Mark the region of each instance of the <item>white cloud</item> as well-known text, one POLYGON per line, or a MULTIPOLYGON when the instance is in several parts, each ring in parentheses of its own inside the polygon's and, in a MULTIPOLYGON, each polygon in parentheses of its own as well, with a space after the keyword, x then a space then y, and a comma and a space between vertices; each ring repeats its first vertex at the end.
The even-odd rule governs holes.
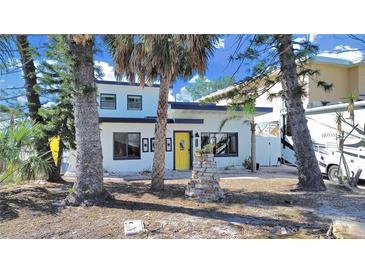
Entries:
POLYGON ((313 43, 314 42, 316 41, 318 35, 316 34, 310 34, 309 37, 309 41, 313 43))
MULTIPOLYGON (((175 96, 174 98, 171 92, 172 100, 174 102, 176 97, 176 101, 188 102, 192 102, 193 100, 191 96, 191 95, 186 88, 186 86, 183 86, 178 93, 175 94, 175 96)), ((192 84, 196 82, 200 77, 199 75, 195 75, 187 82, 190 84, 192 84)), ((210 80, 206 77, 204 75, 204 78, 206 82, 210 82, 210 80)), ((170 97, 170 93, 169 96, 169 100, 171 100, 170 97)))
POLYGON ((296 38, 292 41, 294 42, 293 44, 293 48, 297 50, 300 49, 301 45, 297 43, 302 43, 307 40, 306 39, 305 37, 299 37, 297 38, 296 38))
MULTIPOLYGON (((94 61, 95 65, 100 67, 103 72, 104 76, 103 75, 102 80, 112 81, 116 81, 114 69, 114 67, 108 63, 103 61, 94 61)), ((129 78, 128 80, 126 76, 124 76, 118 81, 125 82, 129 82, 129 78)), ((155 84, 160 84, 160 80, 156 80, 152 83, 155 84)), ((137 75, 134 82, 139 83, 139 79, 137 75)))
MULTIPOLYGON (((188 82, 188 83, 192 84, 196 82, 200 77, 199 75, 196 75, 192 77, 188 82)), ((204 75, 204 78, 206 82, 210 82, 210 80, 206 77, 204 75)))
POLYGON ((21 96, 17 98, 17 102, 21 105, 23 105, 27 103, 27 97, 25 96, 21 96))
POLYGON ((216 47, 214 48, 224 48, 225 47, 225 43, 224 38, 219 38, 217 42, 216 42, 214 46, 216 47))
POLYGON ((51 101, 49 102, 45 103, 47 104, 42 105, 43 108, 47 108, 55 106, 56 104, 56 103, 51 101))
POLYGON ((315 34, 308 34, 310 35, 306 35, 301 37, 298 37, 296 38, 292 41, 297 42, 293 44, 293 48, 296 49, 300 49, 300 45, 296 43, 302 43, 306 41, 308 41, 312 43, 316 42, 317 36, 319 35, 315 34))
POLYGON ((196 81, 199 77, 199 75, 196 75, 194 76, 187 82, 191 83, 195 83, 196 81))
POLYGON ((104 76, 103 75, 102 80, 116 81, 116 79, 114 73, 114 67, 110 65, 109 64, 109 63, 102 61, 94 61, 95 65, 100 67, 103 72, 104 76))
POLYGON ((360 61, 364 59, 364 53, 357 49, 347 45, 340 45, 335 47, 333 51, 324 51, 318 54, 318 56, 329 57, 334 58, 345 59, 353 62, 360 61))
POLYGON ((173 90, 171 89, 169 90, 168 101, 175 101, 175 96, 173 94, 173 90))
POLYGON ((176 99, 176 101, 185 102, 189 102, 193 101, 191 95, 188 91, 185 86, 181 88, 179 92, 175 95, 176 99))

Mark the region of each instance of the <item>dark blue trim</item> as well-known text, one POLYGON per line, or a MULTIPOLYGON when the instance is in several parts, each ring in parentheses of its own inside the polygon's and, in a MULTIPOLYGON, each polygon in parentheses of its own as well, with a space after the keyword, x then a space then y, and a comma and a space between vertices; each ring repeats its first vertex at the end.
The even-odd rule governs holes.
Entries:
MULTIPOLYGON (((169 102, 171 109, 175 109, 194 110, 204 110, 223 111, 227 111, 227 106, 223 106, 217 105, 213 103, 205 104, 201 104, 194 102, 169 102)), ((274 108, 266 107, 256 107, 256 112, 272 112, 274 108)), ((241 111, 243 109, 241 108, 236 108, 237 111, 241 111)))
POLYGON ((174 123, 179 124, 204 124, 204 119, 187 119, 175 118, 174 121, 174 123))
MULTIPOLYGON (((141 118, 117 117, 99 117, 99 122, 101 123, 105 122, 114 123, 154 123, 156 122, 156 118, 152 117, 145 118, 141 118)), ((204 119, 171 119, 171 118, 166 121, 170 124, 204 124, 204 119)))
MULTIPOLYGON (((96 80, 96 83, 99 84, 105 84, 114 85, 131 86, 140 86, 140 84, 138 83, 133 83, 117 81, 101 80, 96 80)), ((158 84, 154 84, 151 86, 150 86, 146 84, 145 86, 148 87, 160 87, 160 85, 158 84)))

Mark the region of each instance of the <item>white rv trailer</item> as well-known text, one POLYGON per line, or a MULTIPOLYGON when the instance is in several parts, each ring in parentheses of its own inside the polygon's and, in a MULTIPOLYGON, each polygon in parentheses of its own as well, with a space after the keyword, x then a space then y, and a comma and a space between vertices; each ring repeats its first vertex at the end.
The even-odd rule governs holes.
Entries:
MULTIPOLYGON (((305 109, 306 116, 316 156, 322 173, 327 175, 331 181, 337 181, 338 166, 340 161, 340 154, 337 145, 338 141, 337 137, 336 112, 343 112, 344 118, 342 125, 345 135, 351 133, 344 143, 344 154, 350 170, 354 176, 359 168, 363 170, 360 179, 365 179, 365 136, 364 132, 365 128, 365 101, 360 101, 355 103, 355 125, 359 126, 351 132, 353 128, 350 123, 349 114, 347 111, 348 103, 343 103, 305 109)), ((282 118, 281 134, 282 154, 282 159, 283 163, 295 165, 296 161, 290 129, 287 122, 287 115, 284 114, 282 118)), ((343 166, 341 166, 342 174, 345 174, 343 166)))

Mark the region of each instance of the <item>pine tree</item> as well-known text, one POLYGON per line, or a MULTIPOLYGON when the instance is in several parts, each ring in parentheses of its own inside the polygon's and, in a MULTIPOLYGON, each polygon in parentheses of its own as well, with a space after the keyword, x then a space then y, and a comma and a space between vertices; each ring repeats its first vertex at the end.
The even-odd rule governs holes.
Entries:
POLYGON ((60 176, 61 161, 64 149, 71 150, 76 149, 75 140, 75 133, 74 118, 72 100, 72 89, 71 85, 72 77, 71 71, 67 65, 67 60, 66 49, 67 51, 66 39, 64 35, 50 35, 45 54, 45 60, 40 65, 38 69, 39 73, 39 89, 43 96, 49 98, 50 101, 47 107, 42 107, 39 112, 43 119, 42 129, 48 138, 59 137, 59 150, 56 166, 56 172, 57 176, 60 176))
POLYGON ((94 39, 93 35, 82 34, 78 35, 66 35, 67 47, 67 65, 71 72, 72 78, 71 82, 72 90, 72 100, 74 112, 75 122, 76 158, 76 179, 74 184, 72 193, 67 196, 64 202, 71 205, 79 205, 83 203, 92 204, 102 202, 113 197, 106 191, 103 185, 103 159, 99 125, 99 120, 97 98, 97 89, 95 79, 95 70, 93 61, 94 45, 94 39))
MULTIPOLYGON (((298 189, 309 191, 322 191, 326 189, 323 180, 313 148, 311 139, 306 120, 302 99, 305 95, 305 77, 311 77, 319 74, 319 70, 313 70, 308 67, 308 61, 318 51, 318 47, 312 44, 307 40, 299 42, 294 42, 291 35, 277 34, 279 35, 253 35, 239 38, 248 42, 239 48, 236 55, 231 56, 231 60, 240 62, 237 71, 244 65, 246 68, 247 76, 237 83, 234 88, 221 95, 210 98, 209 101, 217 101, 228 98, 233 106, 243 106, 247 101, 265 94, 270 98, 279 96, 284 99, 287 109, 290 125, 293 130, 293 137, 294 149, 296 154, 298 171, 298 189), (275 94, 269 93, 272 88, 278 84, 282 84, 282 90, 275 94), (293 44, 297 45, 295 50, 293 44)), ((325 91, 329 91, 333 86, 325 82, 314 79, 312 80, 317 81, 317 85, 323 87, 325 91)))

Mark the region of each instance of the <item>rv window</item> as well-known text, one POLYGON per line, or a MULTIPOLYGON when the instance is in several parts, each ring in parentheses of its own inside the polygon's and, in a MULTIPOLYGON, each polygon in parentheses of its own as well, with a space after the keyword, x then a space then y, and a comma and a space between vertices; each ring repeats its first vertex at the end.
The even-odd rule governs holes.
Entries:
POLYGON ((140 133, 123 133, 117 132, 119 133, 114 133, 114 149, 113 158, 114 160, 131 159, 140 159, 141 153, 140 154, 141 149, 140 140, 140 133))
POLYGON ((100 96, 100 108, 103 109, 116 109, 116 95, 114 94, 109 94, 101 93, 100 96))
POLYGON ((286 117, 286 135, 288 136, 292 136, 291 127, 289 123, 289 119, 290 121, 288 114, 286 117))
POLYGON ((214 145, 213 154, 214 152, 215 157, 223 157, 238 156, 238 133, 202 133, 201 136, 201 147, 204 147, 205 145, 210 143, 214 145))

